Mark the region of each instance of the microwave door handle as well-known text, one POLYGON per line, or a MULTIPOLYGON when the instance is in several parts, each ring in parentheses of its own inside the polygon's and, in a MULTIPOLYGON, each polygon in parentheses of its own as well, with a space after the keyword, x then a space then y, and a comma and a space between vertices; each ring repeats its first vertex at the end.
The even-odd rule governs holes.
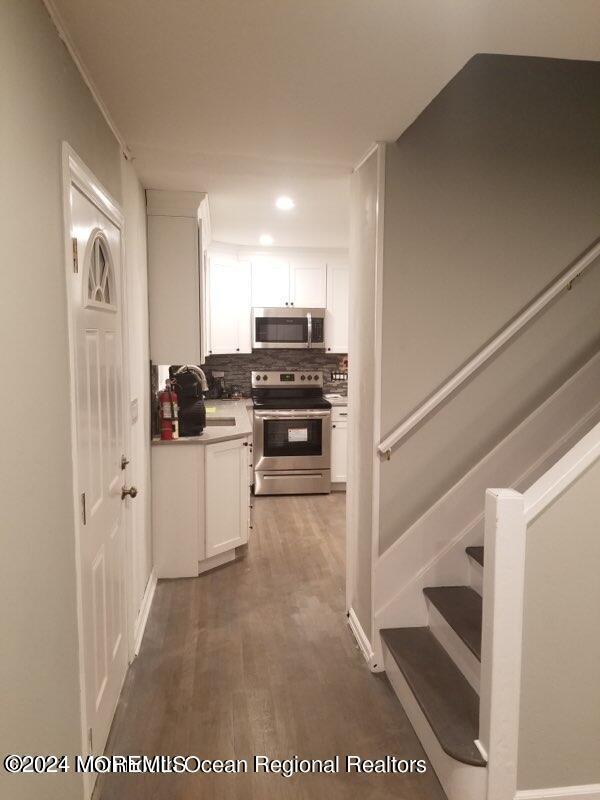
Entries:
POLYGON ((306 317, 307 315, 308 329, 308 349, 311 349, 312 345, 312 316, 311 312, 307 312, 306 317))

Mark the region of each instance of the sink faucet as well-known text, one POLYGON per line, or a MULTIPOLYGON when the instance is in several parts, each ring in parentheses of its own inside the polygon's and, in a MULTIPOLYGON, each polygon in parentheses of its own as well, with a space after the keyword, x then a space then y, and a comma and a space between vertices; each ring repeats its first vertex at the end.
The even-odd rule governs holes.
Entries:
POLYGON ((175 375, 185 372, 190 372, 196 376, 200 385, 202 392, 208 392, 209 389, 206 377, 204 371, 196 365, 183 365, 176 371, 175 375))

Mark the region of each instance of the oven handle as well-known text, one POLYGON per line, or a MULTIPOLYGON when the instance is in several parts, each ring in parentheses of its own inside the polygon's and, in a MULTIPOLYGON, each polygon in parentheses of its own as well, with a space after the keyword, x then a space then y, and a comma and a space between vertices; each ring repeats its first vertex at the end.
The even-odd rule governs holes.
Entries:
POLYGON ((310 418, 325 418, 331 415, 331 410, 329 409, 322 410, 310 409, 300 409, 298 410, 283 410, 255 411, 254 416, 260 419, 287 419, 310 418))
POLYGON ((312 349, 312 316, 311 312, 307 312, 306 317, 307 315, 308 329, 308 349, 312 349))

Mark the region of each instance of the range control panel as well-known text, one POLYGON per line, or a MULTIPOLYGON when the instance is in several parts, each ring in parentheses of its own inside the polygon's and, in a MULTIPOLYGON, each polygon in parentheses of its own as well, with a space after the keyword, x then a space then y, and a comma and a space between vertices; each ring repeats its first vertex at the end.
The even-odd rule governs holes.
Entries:
POLYGON ((251 384, 253 388, 264 387, 283 387, 296 388, 300 386, 310 386, 323 387, 323 371, 251 371, 251 384))

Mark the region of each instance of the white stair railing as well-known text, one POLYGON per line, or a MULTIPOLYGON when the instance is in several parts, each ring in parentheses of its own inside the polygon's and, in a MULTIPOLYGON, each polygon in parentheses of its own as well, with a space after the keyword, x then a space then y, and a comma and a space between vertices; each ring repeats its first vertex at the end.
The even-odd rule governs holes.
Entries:
POLYGON ((530 303, 503 328, 461 368, 456 372, 439 388, 387 436, 377 447, 379 454, 390 460, 394 449, 417 425, 430 415, 467 380, 487 363, 490 359, 548 306, 560 293, 570 288, 572 284, 600 255, 600 238, 587 249, 551 284, 530 303))
POLYGON ((487 800, 514 800, 517 790, 517 766, 519 731, 519 710, 521 686, 525 567, 525 552, 528 526, 594 464, 600 460, 600 423, 587 434, 523 494, 507 489, 488 489, 486 493, 485 518, 484 568, 479 747, 488 759, 488 787, 487 800))

